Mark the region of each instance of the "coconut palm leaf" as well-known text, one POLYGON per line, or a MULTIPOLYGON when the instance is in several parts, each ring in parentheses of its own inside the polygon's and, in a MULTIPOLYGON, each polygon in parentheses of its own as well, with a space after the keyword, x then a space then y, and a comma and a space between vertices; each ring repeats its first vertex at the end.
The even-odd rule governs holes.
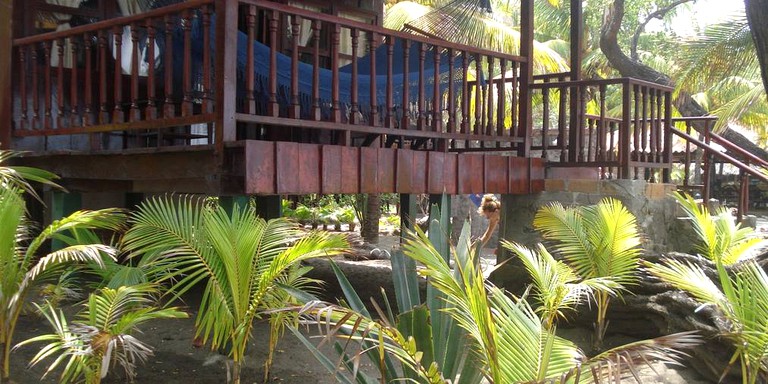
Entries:
POLYGON ((284 219, 266 221, 258 217, 253 209, 234 206, 230 214, 222 207, 200 198, 185 196, 174 198, 166 196, 149 200, 142 204, 131 220, 132 226, 123 239, 124 248, 134 257, 142 254, 142 262, 152 266, 153 272, 160 276, 159 282, 171 282, 172 298, 177 298, 199 282, 206 282, 196 322, 196 336, 215 349, 227 347, 235 363, 235 380, 239 380, 239 373, 248 340, 251 338, 253 321, 261 316, 262 311, 283 305, 277 299, 289 300, 290 296, 275 293, 281 289, 280 284, 301 283, 302 279, 285 279, 293 266, 306 259, 336 254, 347 247, 346 240, 339 236, 321 232, 304 234, 292 223, 284 219))
POLYGON ((58 179, 58 176, 50 172, 38 168, 19 166, 14 166, 6 165, 13 159, 21 156, 23 152, 4 150, 0 150, 0 184, 5 188, 17 188, 31 195, 38 200, 43 201, 29 182, 37 182, 57 189, 64 190, 64 188, 54 182, 58 179))

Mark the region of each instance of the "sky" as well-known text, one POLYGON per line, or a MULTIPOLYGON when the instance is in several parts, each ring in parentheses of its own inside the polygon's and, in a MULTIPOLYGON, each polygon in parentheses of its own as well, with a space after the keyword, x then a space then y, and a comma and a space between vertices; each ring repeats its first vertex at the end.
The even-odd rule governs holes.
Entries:
POLYGON ((737 14, 744 14, 744 4, 743 0, 699 0, 689 8, 693 11, 692 15, 685 11, 679 13, 674 20, 675 29, 678 34, 685 36, 689 36, 696 33, 696 25, 703 27, 707 25, 716 23, 721 20, 737 14))

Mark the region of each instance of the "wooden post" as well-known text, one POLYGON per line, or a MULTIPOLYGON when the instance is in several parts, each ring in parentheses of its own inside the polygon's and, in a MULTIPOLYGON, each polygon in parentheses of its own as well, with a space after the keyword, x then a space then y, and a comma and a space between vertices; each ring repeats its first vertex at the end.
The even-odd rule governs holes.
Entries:
POLYGON ((400 215, 401 223, 400 242, 403 243, 408 232, 414 229, 417 210, 416 207, 416 203, 417 195, 413 194, 399 194, 400 206, 400 215))
MULTIPOLYGON (((579 0, 570 0, 570 43, 571 59, 570 63, 571 69, 571 80, 581 80, 581 72, 582 52, 581 48, 583 37, 583 21, 582 2, 579 0)), ((570 96, 569 109, 571 113, 569 121, 569 143, 574 146, 568 154, 568 162, 574 162, 580 159, 581 152, 581 145, 580 147, 582 133, 579 125, 581 121, 580 89, 577 86, 570 88, 570 96)))
POLYGON ((12 24, 13 6, 13 0, 0 0, 0 147, 5 149, 10 148, 11 141, 12 111, 13 94, 12 93, 12 46, 13 28, 12 24))
POLYGON ((534 21, 534 7, 533 0, 522 0, 521 7, 521 19, 520 37, 521 45, 519 54, 527 60, 520 65, 520 92, 518 136, 523 138, 523 141, 518 148, 518 156, 523 157, 529 157, 530 148, 532 140, 531 97, 529 87, 533 80, 533 71, 532 67, 533 57, 534 21))
POLYGON ((624 82, 622 86, 622 120, 619 129, 619 179, 630 179, 630 144, 631 114, 631 105, 632 87, 628 82, 624 82))
POLYGON ((237 60, 237 41, 238 35, 237 24, 237 10, 238 2, 233 0, 216 0, 216 45, 220 51, 215 60, 215 73, 217 74, 215 94, 215 138, 216 149, 219 154, 223 153, 224 143, 236 140, 236 123, 235 116, 236 110, 235 99, 231 96, 236 94, 237 80, 235 64, 237 60))
POLYGON ((259 195, 255 197, 257 213, 262 218, 268 220, 274 219, 282 217, 282 199, 280 195, 259 195))

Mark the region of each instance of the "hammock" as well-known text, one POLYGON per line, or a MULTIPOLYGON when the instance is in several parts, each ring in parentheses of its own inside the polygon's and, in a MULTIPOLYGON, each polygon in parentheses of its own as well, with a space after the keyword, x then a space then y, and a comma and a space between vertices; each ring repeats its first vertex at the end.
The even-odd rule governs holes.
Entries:
MULTIPOLYGON (((404 110, 414 115, 418 98, 420 43, 415 42, 410 45, 408 64, 403 61, 404 45, 399 37, 393 45, 393 74, 392 78, 394 109, 397 118, 401 117, 404 110), (409 100, 404 109, 402 97, 405 85, 409 87, 409 100)), ((270 48, 257 41, 248 42, 248 35, 238 31, 237 42, 237 97, 240 104, 246 97, 245 75, 248 43, 252 44, 254 51, 254 72, 255 82, 253 95, 257 105, 257 113, 264 111, 268 102, 269 62, 270 48)), ((357 89, 358 93, 358 107, 364 122, 371 109, 370 90, 373 79, 376 85, 376 104, 382 119, 385 106, 388 75, 378 74, 372 78, 370 74, 370 60, 376 60, 377 73, 387 73, 387 45, 382 44, 373 54, 358 59, 357 89)), ((430 46, 426 50, 423 75, 426 105, 433 105, 433 85, 436 78, 440 85, 440 94, 444 95, 450 81, 454 82, 455 89, 459 89, 461 81, 461 57, 449 58, 446 52, 440 53, 440 61, 436 77, 434 48, 430 46), (454 61, 454 73, 449 73, 449 59, 454 61)), ((291 57, 277 52, 277 102, 281 108, 281 116, 285 116, 291 99, 291 57)), ((191 33, 192 73, 193 89, 202 89, 203 28, 197 16, 192 22, 191 33)), ((314 67, 301 61, 298 66, 298 84, 302 118, 308 118, 312 108, 312 83, 314 67)), ((347 119, 351 110, 352 64, 339 68, 339 100, 343 119, 347 119)), ((329 119, 331 112, 332 70, 321 68, 319 72, 319 87, 320 105, 323 119, 329 119)), ((173 69, 175 81, 179 84, 182 80, 184 41, 182 28, 176 28, 173 33, 173 69)), ((210 25, 211 52, 215 52, 214 40, 215 22, 210 25)), ((163 38, 157 37, 161 50, 165 49, 163 38)))

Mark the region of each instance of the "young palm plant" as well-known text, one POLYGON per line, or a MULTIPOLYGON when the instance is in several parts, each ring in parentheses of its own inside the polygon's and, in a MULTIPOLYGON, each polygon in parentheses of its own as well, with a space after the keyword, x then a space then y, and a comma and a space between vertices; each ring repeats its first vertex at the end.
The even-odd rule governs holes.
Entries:
POLYGON ((729 364, 740 361, 743 384, 768 381, 768 304, 768 278, 762 268, 753 260, 748 259, 754 247, 765 243, 748 228, 741 228, 726 209, 722 209, 714 216, 710 214, 707 208, 699 205, 689 195, 674 194, 689 217, 699 241, 696 246, 699 253, 714 263, 718 281, 713 281, 700 266, 685 261, 667 260, 662 264, 645 263, 649 272, 679 289, 687 292, 700 302, 715 307, 727 321, 722 335, 731 340, 736 350, 729 364))
POLYGON ((8 381, 10 374, 10 351, 15 327, 28 293, 36 286, 46 281, 55 280, 62 271, 63 266, 72 262, 86 262, 103 265, 103 257, 114 257, 115 248, 98 243, 83 243, 78 240, 92 236, 82 236, 83 232, 94 230, 120 230, 125 219, 119 210, 109 209, 94 211, 79 211, 52 223, 35 236, 26 218, 26 209, 21 189, 7 184, 0 188, 0 275, 2 279, 0 287, 0 345, 2 357, 2 369, 0 369, 0 382, 8 381), (39 255, 42 246, 53 239, 61 241, 64 247, 44 255, 39 255))
POLYGON ((635 218, 618 199, 605 198, 596 205, 566 208, 561 203, 553 203, 539 210, 535 216, 533 226, 541 232, 544 239, 550 241, 554 250, 561 255, 581 279, 599 278, 612 281, 615 285, 612 291, 598 290, 594 291, 594 299, 596 303, 597 315, 595 326, 594 349, 600 349, 606 329, 606 316, 612 292, 618 295, 628 287, 637 283, 641 240, 635 218))
POLYGON ((142 255, 142 263, 153 266, 155 270, 164 272, 158 283, 172 282, 171 291, 176 299, 197 283, 204 282, 205 288, 196 320, 197 335, 205 343, 210 342, 212 349, 226 348, 233 360, 233 381, 239 383, 247 343, 251 338, 253 321, 261 317, 263 311, 282 306, 289 296, 280 296, 286 286, 282 284, 300 281, 295 279, 283 279, 291 267, 306 259, 336 254, 348 247, 344 237, 321 232, 304 234, 292 223, 284 219, 266 221, 258 217, 252 208, 233 207, 231 215, 219 205, 208 203, 202 198, 190 197, 165 197, 144 201, 130 221, 132 225, 123 238, 124 249, 135 256, 142 255))
POLYGON ((133 336, 140 325, 154 319, 177 318, 184 318, 188 315, 175 308, 159 308, 155 306, 153 298, 158 292, 155 286, 149 284, 130 286, 122 286, 116 289, 104 288, 98 292, 91 294, 82 311, 77 316, 79 322, 70 324, 62 311, 50 306, 39 308, 55 332, 28 339, 16 347, 38 342, 49 342, 30 360, 33 366, 49 358, 55 358, 46 371, 44 377, 65 362, 59 381, 65 383, 84 381, 88 384, 97 384, 106 377, 111 367, 118 365, 123 368, 129 381, 135 379, 137 363, 143 363, 152 353, 151 347, 133 336))
MULTIPOLYGON (((575 383, 601 379, 608 382, 619 382, 634 374, 636 363, 657 358, 668 362, 679 356, 679 350, 698 344, 698 338, 688 333, 673 335, 626 345, 589 359, 571 342, 557 336, 547 327, 525 300, 513 297, 484 279, 473 258, 476 253, 469 241, 469 228, 465 227, 457 247, 450 251, 456 262, 453 270, 446 259, 418 229, 404 247, 405 255, 425 266, 419 272, 428 278, 428 283, 440 292, 445 303, 443 310, 454 322, 448 325, 462 330, 466 341, 465 347, 458 350, 458 361, 465 363, 456 375, 449 375, 445 365, 426 356, 432 352, 422 347, 433 343, 425 339, 435 336, 430 332, 437 325, 427 314, 420 318, 401 315, 396 325, 383 316, 379 321, 349 308, 313 301, 299 309, 307 323, 321 325, 320 329, 346 342, 357 342, 361 350, 355 357, 372 351, 381 355, 379 369, 385 369, 384 354, 392 356, 403 364, 403 375, 408 372, 417 374, 407 379, 420 383, 443 383, 447 380, 459 383, 535 383, 546 382, 575 383)), ((382 372, 382 377, 388 377, 398 372, 382 372)), ((321 360, 327 368, 331 366, 329 360, 321 360)), ((352 383, 348 378, 339 382, 352 383)))

